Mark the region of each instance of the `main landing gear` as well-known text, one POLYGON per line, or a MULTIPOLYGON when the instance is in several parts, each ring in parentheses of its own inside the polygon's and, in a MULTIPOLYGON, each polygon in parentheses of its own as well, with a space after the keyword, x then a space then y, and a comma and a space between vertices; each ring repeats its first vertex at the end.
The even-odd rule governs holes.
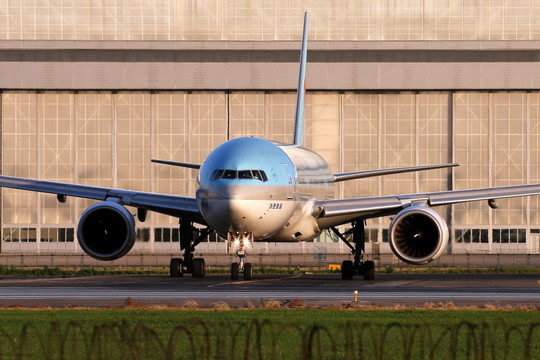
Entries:
POLYGON ((251 233, 237 232, 229 232, 228 237, 228 242, 229 248, 238 248, 236 255, 240 260, 231 264, 231 279, 236 281, 240 279, 240 275, 243 275, 244 280, 252 280, 252 263, 245 263, 246 252, 246 248, 252 246, 253 242, 253 236, 251 233))
POLYGON ((192 222, 185 220, 180 220, 179 234, 180 240, 180 249, 185 251, 183 258, 173 258, 170 262, 170 277, 183 277, 183 273, 192 273, 193 278, 203 278, 205 275, 205 262, 203 258, 194 258, 193 253, 196 246, 210 234, 214 231, 210 228, 203 229, 197 239, 194 240, 193 233, 195 229, 193 226, 192 222))
POLYGON ((350 260, 343 260, 341 269, 342 280, 352 280, 354 275, 363 275, 364 280, 374 280, 375 274, 374 261, 364 261, 365 245, 365 224, 364 220, 359 220, 352 223, 352 228, 343 234, 340 233, 335 227, 331 227, 332 231, 349 247, 354 255, 354 262, 350 260), (344 235, 352 234, 353 245, 346 239, 344 235))

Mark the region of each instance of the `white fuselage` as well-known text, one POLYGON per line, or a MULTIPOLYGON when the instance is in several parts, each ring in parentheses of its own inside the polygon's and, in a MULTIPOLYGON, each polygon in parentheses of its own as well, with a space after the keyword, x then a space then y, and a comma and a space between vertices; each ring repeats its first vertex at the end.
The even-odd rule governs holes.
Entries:
POLYGON ((229 233, 239 232, 252 234, 255 241, 304 241, 311 240, 321 233, 316 221, 317 210, 313 205, 313 199, 331 199, 334 195, 333 176, 327 164, 318 154, 303 147, 277 144, 260 138, 239 138, 228 141, 216 148, 207 158, 201 166, 198 181, 197 199, 201 213, 208 224, 221 236, 226 238, 229 233))

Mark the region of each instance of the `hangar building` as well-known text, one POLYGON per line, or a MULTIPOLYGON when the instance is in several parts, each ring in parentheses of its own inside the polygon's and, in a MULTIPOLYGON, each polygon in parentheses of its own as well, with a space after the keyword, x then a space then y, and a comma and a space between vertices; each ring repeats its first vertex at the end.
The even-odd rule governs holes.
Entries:
MULTIPOLYGON (((0 2, 1 170, 7 175, 193 196, 196 172, 150 163, 151 158, 198 163, 219 143, 238 136, 260 136, 278 141, 291 142, 303 11, 310 12, 308 56, 307 145, 324 156, 335 172, 453 162, 462 164, 457 168, 344 182, 336 186, 336 197, 354 197, 540 183, 540 3, 526 0, 504 1, 443 1, 431 0, 389 1, 191 0, 133 1, 15 0, 0 2)), ((438 209, 450 224, 452 253, 534 253, 539 251, 540 228, 540 197, 500 200, 496 211, 483 202, 438 209)), ((1 252, 80 252, 74 237, 79 214, 91 203, 74 198, 61 205, 54 196, 4 189, 1 196, 1 252)), ((178 250, 177 219, 154 214, 139 227, 137 247, 153 252, 178 250)), ((369 241, 385 250, 388 219, 368 221, 369 241)), ((318 241, 332 241, 327 235, 318 241)))

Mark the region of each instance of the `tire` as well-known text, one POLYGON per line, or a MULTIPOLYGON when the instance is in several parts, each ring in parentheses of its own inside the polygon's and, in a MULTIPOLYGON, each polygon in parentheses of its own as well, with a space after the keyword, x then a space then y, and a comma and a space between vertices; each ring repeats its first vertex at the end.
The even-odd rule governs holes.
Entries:
POLYGON ((176 258, 172 258, 170 262, 170 276, 174 278, 175 277, 182 277, 183 275, 182 267, 183 263, 182 259, 176 258))
POLYGON ((250 263, 245 263, 244 268, 244 280, 246 280, 247 281, 252 279, 252 264, 250 263))
POLYGON ((195 258, 193 261, 193 265, 192 276, 195 278, 204 278, 205 276, 205 262, 203 258, 195 258))
POLYGON ((344 260, 342 263, 341 268, 341 272, 342 280, 352 280, 354 275, 354 266, 352 261, 348 260, 344 260))
POLYGON ((239 280, 239 264, 235 262, 231 264, 231 279, 234 280, 239 280))
POLYGON ((374 280, 375 276, 375 265, 373 261, 365 261, 363 265, 364 280, 370 281, 374 280))

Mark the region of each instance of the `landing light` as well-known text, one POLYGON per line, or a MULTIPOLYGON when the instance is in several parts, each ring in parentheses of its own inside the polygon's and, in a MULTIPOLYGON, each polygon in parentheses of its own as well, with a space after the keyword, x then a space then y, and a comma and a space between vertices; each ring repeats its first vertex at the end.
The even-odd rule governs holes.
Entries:
POLYGON ((230 232, 228 236, 229 246, 236 248, 244 249, 247 248, 251 248, 253 245, 253 239, 251 234, 250 233, 238 232, 232 233, 230 232))

